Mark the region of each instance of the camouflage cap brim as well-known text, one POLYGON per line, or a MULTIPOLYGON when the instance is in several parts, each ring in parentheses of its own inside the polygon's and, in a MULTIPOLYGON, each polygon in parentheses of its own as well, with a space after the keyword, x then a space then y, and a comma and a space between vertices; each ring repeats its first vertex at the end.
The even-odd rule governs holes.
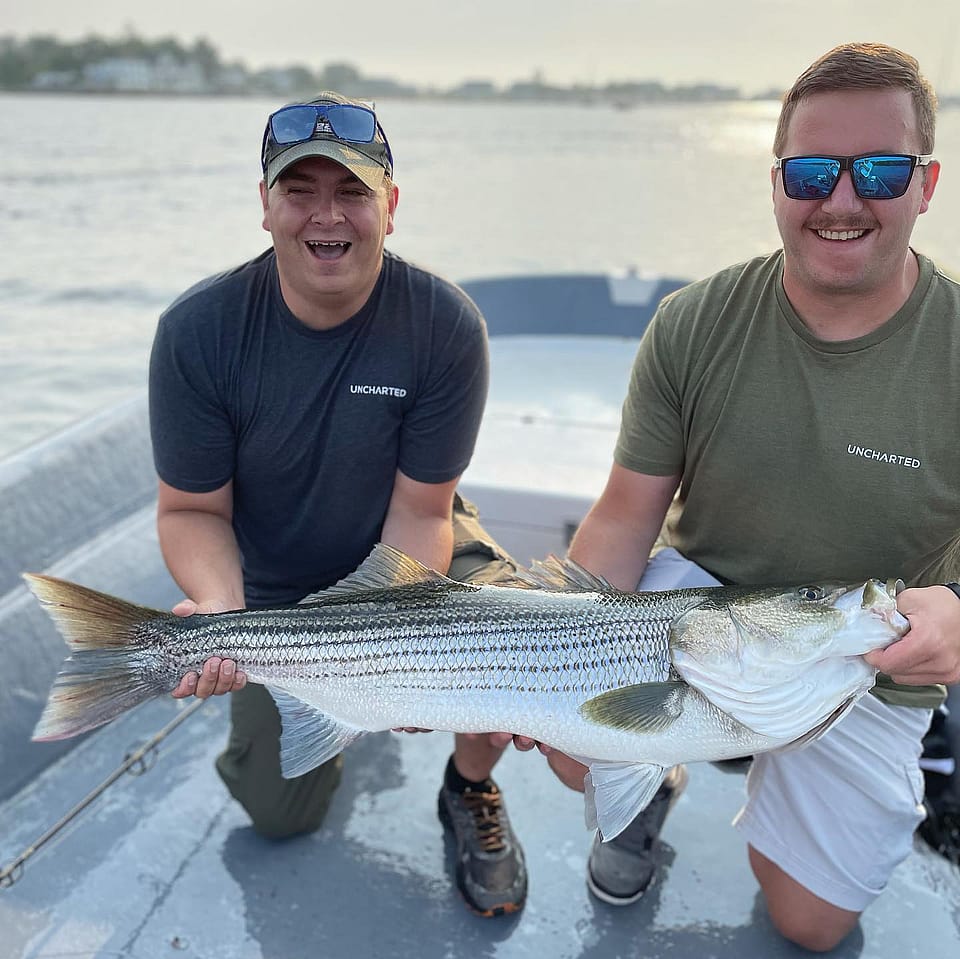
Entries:
POLYGON ((386 172, 383 165, 356 149, 337 139, 321 137, 315 137, 309 140, 294 144, 281 152, 277 153, 268 161, 266 171, 266 184, 268 188, 272 187, 281 173, 299 160, 310 157, 326 157, 342 165, 352 173, 371 190, 377 191, 382 183, 386 172))

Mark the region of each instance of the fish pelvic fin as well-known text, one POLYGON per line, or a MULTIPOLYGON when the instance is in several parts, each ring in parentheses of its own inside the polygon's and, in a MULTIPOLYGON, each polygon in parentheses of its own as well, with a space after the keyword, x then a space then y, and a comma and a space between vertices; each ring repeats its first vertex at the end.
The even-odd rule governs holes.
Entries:
POLYGON ((583 718, 596 724, 633 733, 644 734, 660 733, 669 728, 683 712, 684 699, 690 689, 686 683, 674 681, 630 685, 605 692, 581 704, 578 711, 583 718))
POLYGON ((479 588, 453 580, 421 563, 405 553, 385 543, 377 543, 369 555, 355 571, 328 588, 304 597, 299 605, 321 602, 327 597, 338 596, 363 591, 390 589, 403 586, 445 586, 451 589, 470 589, 475 590, 479 588))
POLYGON ((619 835, 649 803, 665 778, 667 768, 658 764, 615 762, 617 763, 592 762, 585 778, 585 816, 588 829, 598 828, 602 842, 607 842, 619 835))
POLYGON ((71 650, 71 655, 62 665, 32 737, 33 741, 51 741, 69 738, 103 725, 133 707, 166 691, 164 683, 144 669, 143 659, 142 624, 160 618, 173 618, 171 614, 134 604, 74 583, 39 574, 24 574, 25 581, 52 619, 71 650))
POLYGON ((284 778, 289 779, 303 775, 337 755, 350 744, 365 735, 368 731, 335 719, 313 705, 302 700, 289 691, 273 686, 266 686, 276 703, 281 719, 280 755, 281 773, 284 778))

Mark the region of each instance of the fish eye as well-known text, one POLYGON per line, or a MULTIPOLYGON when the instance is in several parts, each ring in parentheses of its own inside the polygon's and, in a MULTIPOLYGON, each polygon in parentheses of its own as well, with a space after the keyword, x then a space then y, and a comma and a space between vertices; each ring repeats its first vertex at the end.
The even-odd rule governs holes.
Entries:
POLYGON ((803 586, 798 588, 797 593, 800 598, 807 601, 815 601, 823 598, 824 594, 824 590, 820 587, 814 586, 803 586))

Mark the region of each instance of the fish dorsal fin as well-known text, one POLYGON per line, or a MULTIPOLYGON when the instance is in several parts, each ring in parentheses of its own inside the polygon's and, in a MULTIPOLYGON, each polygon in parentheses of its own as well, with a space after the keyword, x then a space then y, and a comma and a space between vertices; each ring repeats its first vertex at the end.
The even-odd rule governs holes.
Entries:
POLYGON ((504 586, 521 589, 541 589, 540 585, 525 568, 518 566, 509 566, 505 564, 498 564, 498 568, 486 568, 477 573, 471 573, 469 581, 471 585, 482 586, 504 586))
POLYGON ((300 604, 314 603, 328 596, 413 585, 451 585, 456 582, 427 567, 405 553, 384 543, 377 543, 369 555, 357 569, 327 589, 306 596, 300 604))
POLYGON ((284 778, 290 779, 304 774, 339 754, 342 750, 365 734, 366 730, 340 722, 288 691, 274 687, 267 686, 274 699, 281 717, 280 756, 281 772, 284 778))
POLYGON ((616 590, 608 581, 590 572, 579 564, 568 558, 560 559, 551 553, 544 561, 535 560, 529 569, 524 571, 521 576, 527 579, 534 587, 557 592, 574 592, 591 591, 610 592, 616 590))
POLYGON ((581 704, 578 711, 588 721, 607 727, 633 733, 644 734, 660 733, 670 727, 683 711, 684 698, 690 689, 685 682, 670 681, 630 685, 605 692, 581 704))
POLYGON ((667 771, 665 767, 657 764, 616 762, 617 763, 592 762, 585 778, 585 816, 587 828, 598 828, 602 840, 606 842, 620 834, 649 803, 661 785, 667 771))

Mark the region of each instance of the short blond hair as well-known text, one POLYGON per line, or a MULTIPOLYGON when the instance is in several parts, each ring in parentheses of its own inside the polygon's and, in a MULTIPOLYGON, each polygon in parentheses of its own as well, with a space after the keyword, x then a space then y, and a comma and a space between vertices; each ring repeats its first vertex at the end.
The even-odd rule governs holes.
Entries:
POLYGON ((774 141, 774 154, 779 157, 785 149, 789 125, 798 104, 811 95, 845 90, 902 89, 910 93, 914 106, 922 154, 932 153, 934 148, 937 99, 932 85, 919 71, 919 63, 914 57, 896 48, 881 43, 847 43, 830 50, 807 68, 784 95, 774 141))

